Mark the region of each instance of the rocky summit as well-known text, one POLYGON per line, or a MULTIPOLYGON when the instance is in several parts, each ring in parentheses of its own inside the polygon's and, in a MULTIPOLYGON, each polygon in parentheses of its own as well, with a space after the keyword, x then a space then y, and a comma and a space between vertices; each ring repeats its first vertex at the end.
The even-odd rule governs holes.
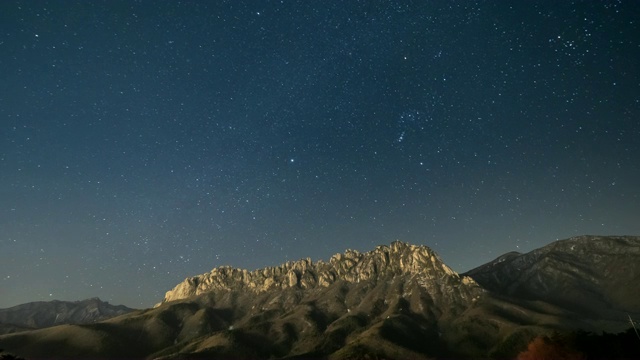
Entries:
POLYGON ((213 291, 246 291, 258 293, 291 288, 296 289, 305 289, 326 288, 339 281, 350 283, 356 283, 379 280, 382 276, 386 278, 397 275, 410 276, 414 281, 418 281, 432 292, 445 297, 459 297, 463 299, 469 298, 477 286, 470 277, 461 277, 442 262, 440 258, 428 247, 411 245, 397 241, 388 246, 379 246, 373 251, 362 253, 355 250, 348 250, 343 254, 336 254, 327 262, 319 261, 315 263, 309 258, 284 264, 280 266, 250 271, 228 267, 217 268, 206 274, 188 278, 166 293, 163 303, 183 299, 213 291), (452 291, 453 287, 459 291, 452 291))
POLYGON ((639 293, 637 277, 640 262, 635 261, 640 237, 580 237, 554 243, 527 254, 510 253, 463 275, 454 272, 428 247, 396 242, 363 253, 352 250, 334 256, 326 262, 306 259, 252 271, 222 267, 205 274, 187 278, 170 291, 155 308, 137 311, 97 323, 61 326, 0 336, 0 347, 25 358, 69 358, 184 359, 188 358, 245 359, 355 359, 514 358, 537 335, 566 330, 624 329, 629 317, 640 317, 636 302, 627 295, 639 293), (594 317, 592 304, 607 304, 609 310, 602 319, 594 317), (586 293, 595 295, 594 303, 579 302, 586 293), (623 259, 622 268, 612 260, 623 259))

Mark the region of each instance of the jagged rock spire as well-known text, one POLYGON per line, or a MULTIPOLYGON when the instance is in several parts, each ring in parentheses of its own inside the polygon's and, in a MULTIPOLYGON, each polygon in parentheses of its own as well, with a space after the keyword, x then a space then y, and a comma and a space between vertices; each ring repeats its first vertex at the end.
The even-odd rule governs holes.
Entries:
POLYGON ((328 262, 319 261, 315 263, 309 258, 287 262, 279 266, 271 267, 250 271, 225 266, 216 268, 208 273, 188 278, 166 293, 163 302, 178 300, 212 291, 252 291, 258 293, 276 289, 296 288, 307 289, 329 286, 338 281, 353 283, 364 281, 376 281, 381 277, 400 275, 419 276, 422 282, 428 281, 445 284, 459 282, 476 285, 471 278, 461 277, 441 261, 435 252, 426 246, 416 246, 395 240, 390 246, 382 245, 369 252, 361 253, 355 250, 349 250, 331 257, 328 262))

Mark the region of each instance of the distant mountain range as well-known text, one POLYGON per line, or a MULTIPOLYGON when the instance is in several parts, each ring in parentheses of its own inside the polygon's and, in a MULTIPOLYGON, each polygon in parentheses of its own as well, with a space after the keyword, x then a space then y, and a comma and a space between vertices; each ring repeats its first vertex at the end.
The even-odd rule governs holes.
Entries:
POLYGON ((222 267, 205 274, 188 278, 166 294, 162 302, 152 309, 135 311, 100 322, 76 325, 66 325, 0 336, 0 348, 27 358, 71 357, 76 358, 180 359, 192 358, 373 359, 417 359, 483 357, 514 358, 536 335, 571 329, 621 331, 629 327, 629 318, 640 319, 640 237, 607 237, 583 236, 555 242, 527 254, 511 253, 461 275, 453 271, 428 247, 397 242, 363 253, 351 250, 334 256, 326 262, 306 259, 253 271, 222 267))
POLYGON ((23 304, 9 308, 0 309, 0 334, 3 334, 25 330, 43 328, 63 324, 83 324, 96 322, 134 311, 135 310, 121 305, 115 306, 96 298, 86 299, 86 300, 70 302, 71 301, 50 301, 46 302, 42 301, 23 304))

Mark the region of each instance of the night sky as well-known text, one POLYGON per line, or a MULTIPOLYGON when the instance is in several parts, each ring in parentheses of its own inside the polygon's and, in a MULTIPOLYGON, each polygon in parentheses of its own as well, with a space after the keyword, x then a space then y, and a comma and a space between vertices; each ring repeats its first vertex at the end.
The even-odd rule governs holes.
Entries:
POLYGON ((37 300, 77 300, 97 296, 112 303, 144 308, 160 301, 166 291, 185 278, 222 265, 253 269, 308 257, 318 261, 349 248, 364 251, 397 240, 432 247, 455 271, 464 272, 509 251, 527 252, 559 239, 581 234, 640 235, 640 2, 581 1, 459 1, 43 1, 0 1, 0 308, 37 300))

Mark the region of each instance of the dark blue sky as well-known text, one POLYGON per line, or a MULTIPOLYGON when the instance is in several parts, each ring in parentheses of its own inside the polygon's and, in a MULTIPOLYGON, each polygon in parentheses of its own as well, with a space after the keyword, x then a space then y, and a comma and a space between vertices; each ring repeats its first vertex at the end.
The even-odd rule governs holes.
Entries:
POLYGON ((463 272, 509 251, 528 251, 560 238, 583 234, 640 234, 640 6, 637 2, 407 1, 30 1, 0 1, 0 307, 47 299, 77 300, 93 296, 134 307, 151 306, 181 279, 224 265, 252 269, 307 257, 325 259, 348 248, 366 251, 397 239, 434 248, 453 269, 463 272))

